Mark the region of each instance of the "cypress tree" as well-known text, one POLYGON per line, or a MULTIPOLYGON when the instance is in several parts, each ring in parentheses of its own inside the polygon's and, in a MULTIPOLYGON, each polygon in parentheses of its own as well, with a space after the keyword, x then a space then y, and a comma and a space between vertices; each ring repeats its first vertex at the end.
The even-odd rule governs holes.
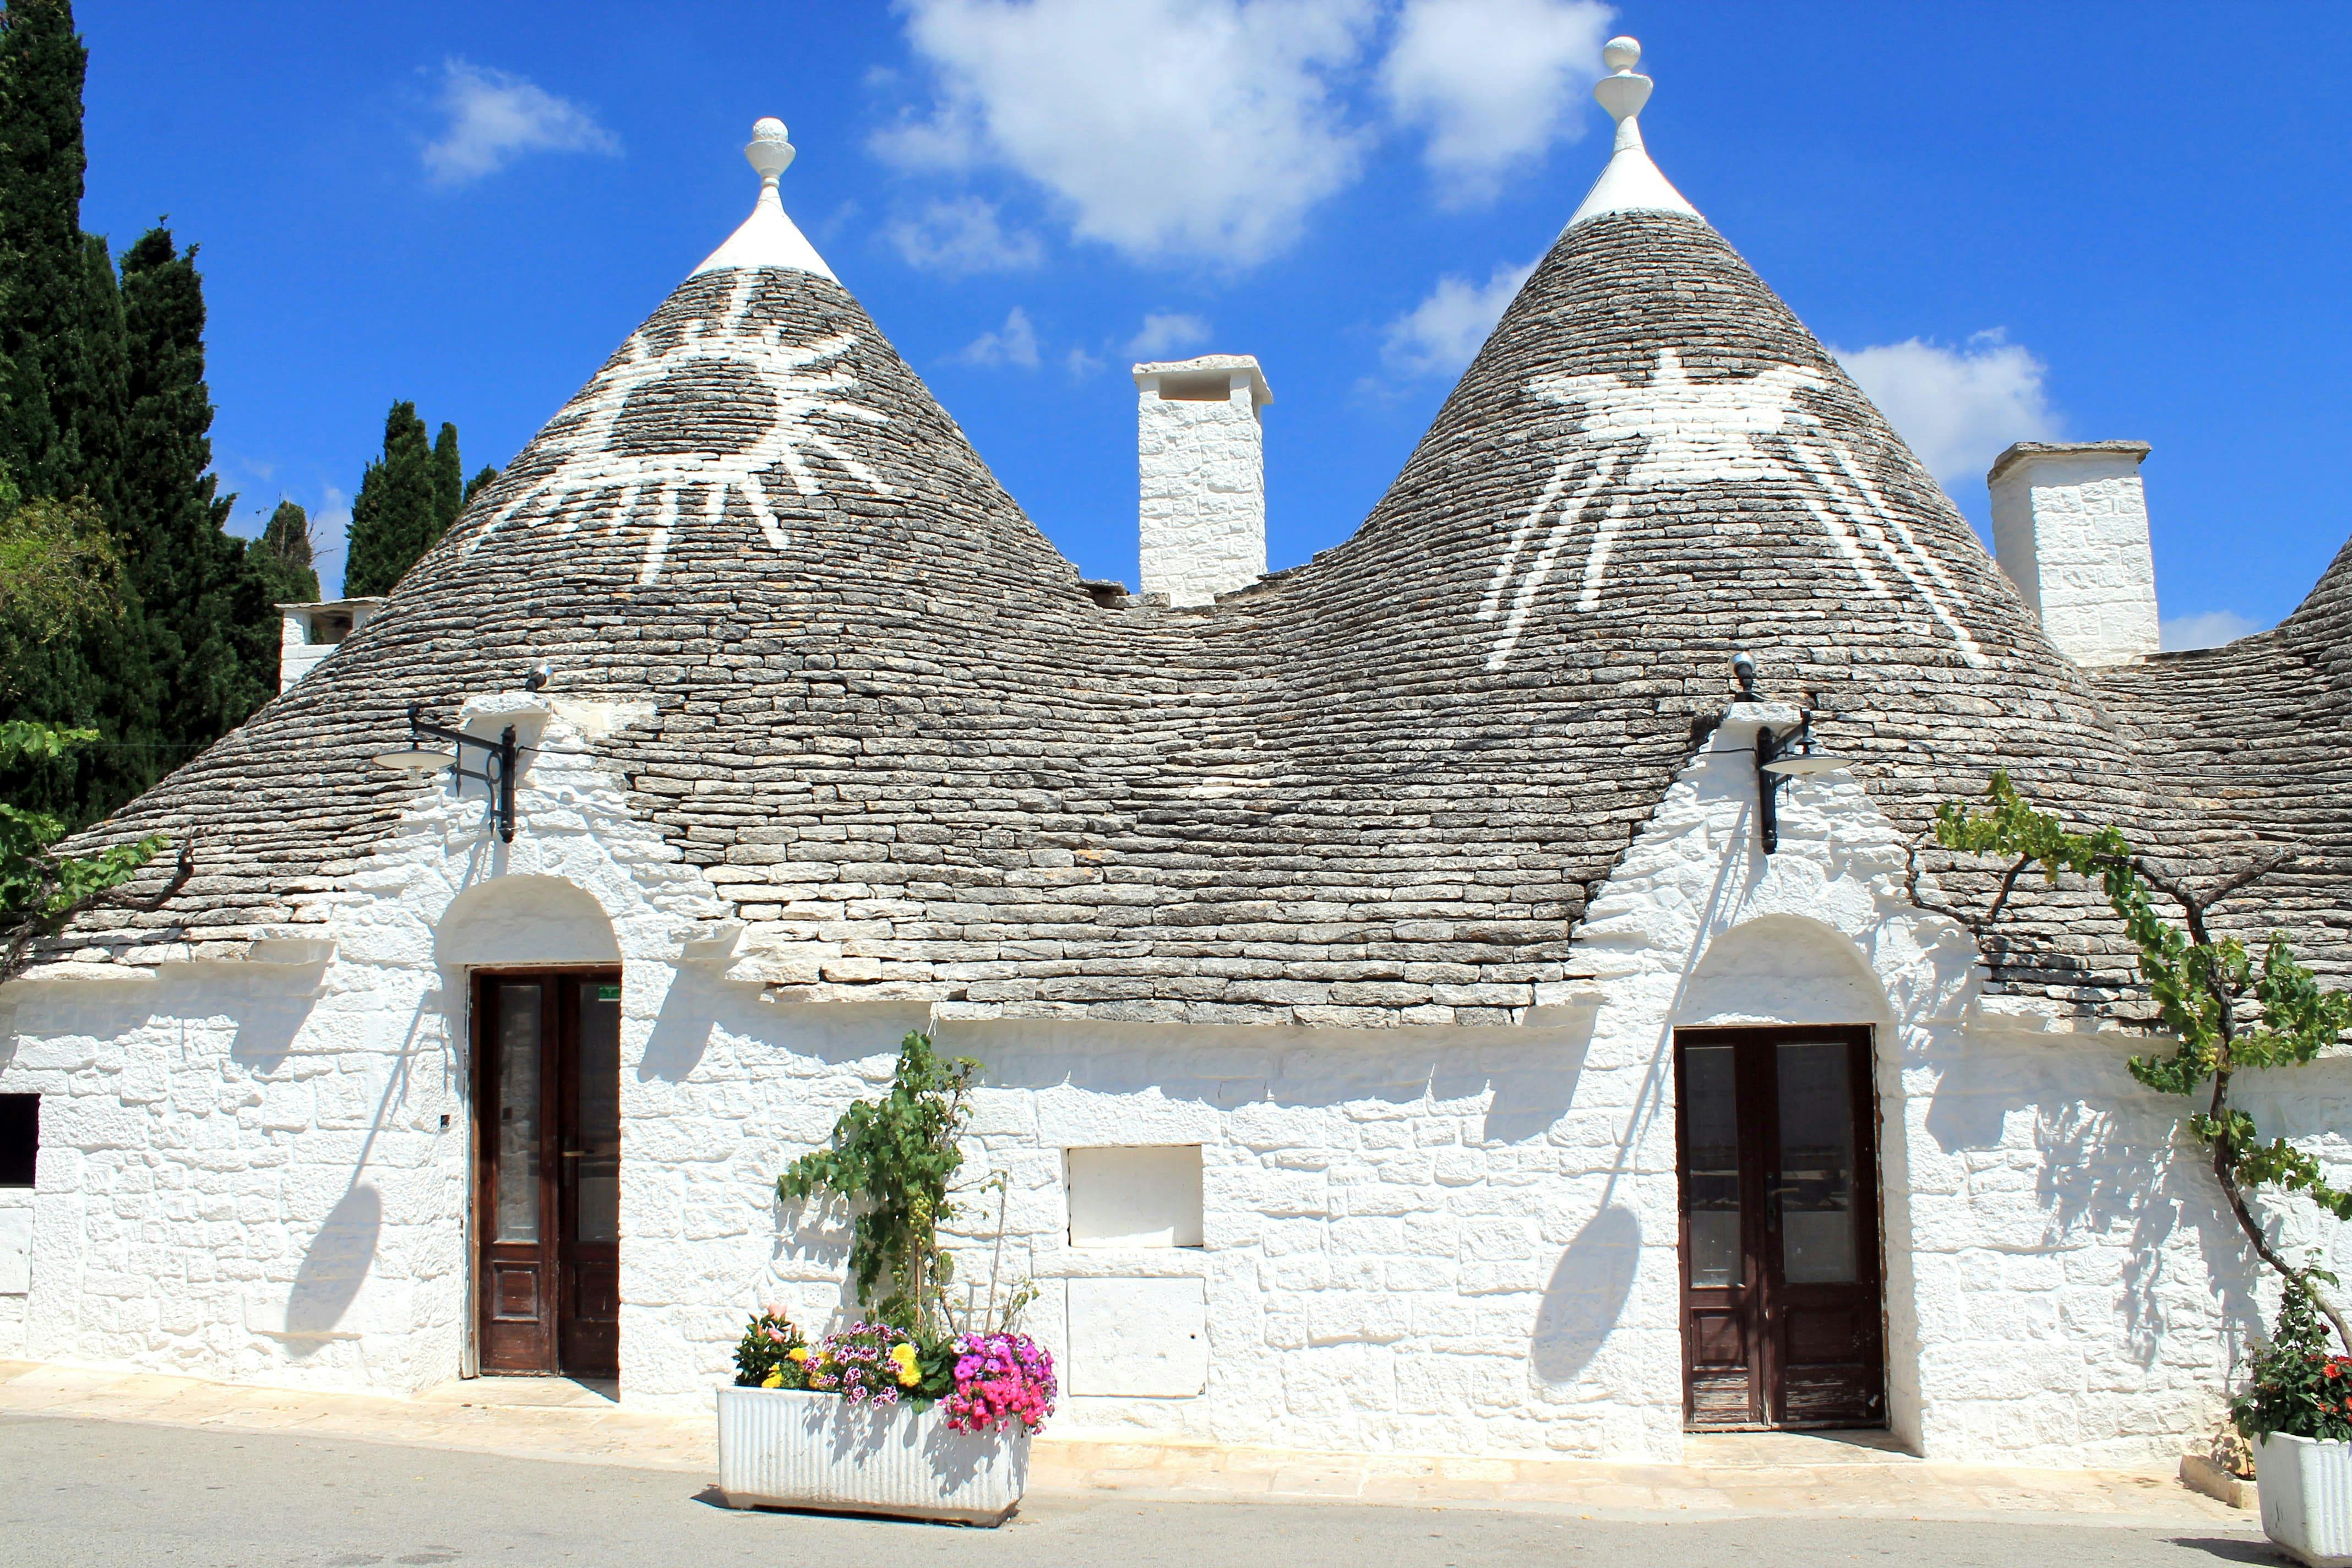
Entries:
POLYGON ((0 16, 0 268, 5 268, 5 299, 0 299, 0 353, 6 354, 7 396, 0 419, 0 456, 27 496, 64 496, 75 490, 63 463, 59 426, 51 402, 65 361, 74 357, 83 314, 86 261, 79 216, 85 164, 80 101, 88 55, 74 32, 69 6, 58 0, 15 0, 0 16))
POLYGON ((136 587, 147 607, 148 641, 154 669, 163 681, 164 731, 177 752, 191 752, 235 727, 270 694, 261 668, 275 667, 278 633, 268 594, 243 544, 225 529, 234 501, 216 494, 208 435, 214 413, 205 379, 205 307, 194 246, 181 253, 168 229, 152 228, 123 255, 121 293, 129 345, 129 396, 121 477, 125 543, 136 587))
POLYGON ((460 510, 465 506, 470 505, 479 493, 497 481, 500 471, 496 466, 486 465, 467 482, 463 492, 460 510))
MULTIPOLYGON (((127 402, 127 345, 121 295, 105 243, 79 227, 86 155, 81 136, 81 93, 87 59, 67 0, 11 0, 0 16, 0 458, 27 497, 87 498, 118 543, 125 533, 120 476, 127 402)), ((119 585, 119 614, 100 617, 80 633, 38 649, 16 716, 100 731, 101 741, 27 782, 10 798, 79 823, 113 810, 152 782, 178 757, 157 728, 158 704, 142 597, 127 579, 119 585)))
MULTIPOLYGON (((383 455, 367 467, 352 510, 344 592, 353 596, 388 594, 439 534, 434 452, 412 402, 394 402, 387 416, 383 455)), ((454 430, 449 439, 454 455, 454 430)))
POLYGON ((455 521, 463 506, 465 483, 457 428, 453 423, 442 424, 433 447, 433 470, 435 495, 435 524, 433 538, 436 542, 455 521))
POLYGON ((280 501, 261 535, 249 551, 268 586, 271 603, 316 603, 323 596, 316 572, 307 510, 289 498, 280 501))

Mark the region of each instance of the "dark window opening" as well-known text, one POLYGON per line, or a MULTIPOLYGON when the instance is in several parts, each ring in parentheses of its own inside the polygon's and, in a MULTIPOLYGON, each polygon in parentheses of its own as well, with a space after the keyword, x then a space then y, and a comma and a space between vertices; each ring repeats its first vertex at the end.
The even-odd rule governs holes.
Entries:
POLYGON ((38 1094, 0 1094, 0 1187, 30 1187, 34 1184, 38 1140, 38 1094))

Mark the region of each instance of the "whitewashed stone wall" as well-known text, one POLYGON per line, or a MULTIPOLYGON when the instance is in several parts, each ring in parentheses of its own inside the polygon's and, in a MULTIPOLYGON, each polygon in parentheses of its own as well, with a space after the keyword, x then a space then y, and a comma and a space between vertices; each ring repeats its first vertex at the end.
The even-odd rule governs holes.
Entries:
POLYGON ((32 1194, 28 1189, 0 1189, 0 1359, 24 1355, 30 1255, 32 1194))
MULTIPOLYGON (((940 1018, 920 1005, 778 1006, 723 975, 707 887, 626 811, 589 753, 597 731, 627 716, 485 703, 540 729, 514 846, 484 832, 478 800, 421 799, 391 846, 317 910, 332 959, 169 969, 149 982, 20 984, 0 1088, 46 1095, 29 1295, 16 1320, 0 1295, 0 1352, 164 1370, 321 1386, 414 1390, 459 1373, 468 1340, 465 969, 484 963, 618 960, 624 968, 623 1398, 634 1405, 698 1408, 724 1376, 746 1311, 780 1296, 813 1331, 846 1319, 840 1218, 778 1204, 774 1176, 888 1076, 899 1036, 919 1026, 988 1064, 967 1148, 971 1177, 1007 1173, 1001 1252, 992 1212, 966 1216, 962 1277, 1041 1282, 1030 1324, 1065 1362, 1064 1429, 1341 1448, 1675 1459, 1682 1452, 1671 1030, 1689 1023, 1864 1022, 1878 1028, 1890 1389, 1896 1431, 1939 1459, 2159 1464, 2209 1424, 2246 1333, 2270 1306, 2194 1155, 2171 1139, 2179 1107, 2137 1089, 2121 1069, 2130 1041, 2056 1032, 1986 1005, 1965 933, 1904 898, 1902 847, 1852 780, 1802 782, 1784 793, 1780 853, 1755 851, 1753 729, 1774 710, 1740 708, 1683 775, 1593 906, 1571 968, 1592 978, 1548 991, 1517 1027, 1286 1030, 940 1018), (1202 1247, 1071 1247, 1065 1151, 1139 1144, 1200 1146, 1202 1247)), ((2344 1163, 2352 1068, 2328 1062, 2257 1110, 2344 1163)))
POLYGON ((320 940, 271 944, 306 962, 163 966, 136 980, 22 981, 7 993, 14 1021, 0 1054, 0 1089, 44 1095, 24 1345, 36 1357, 308 1385, 410 1390, 447 1379, 463 1365, 469 1316, 465 967, 475 963, 622 958, 630 985, 623 1031, 642 1045, 671 962, 716 904, 654 832, 628 819, 619 782, 593 763, 593 738, 629 715, 511 694, 474 704, 467 719, 482 731, 515 721, 534 752, 518 797, 522 830, 509 847, 487 830, 479 785, 456 799, 429 785, 387 844, 292 929, 320 940))
POLYGON ((1263 432, 1257 409, 1264 383, 1254 359, 1222 355, 1196 361, 1138 366, 1140 585, 1145 594, 1166 594, 1176 605, 1203 605, 1255 582, 1266 570, 1263 432), (1171 394, 1213 381, 1223 395, 1213 400, 1171 394))
MULTIPOLYGON (((2165 1463, 2218 1416, 2229 1372, 2276 1297, 2254 1298, 2258 1272, 2193 1149, 2172 1136, 2186 1102, 2152 1095, 2128 1079, 2124 1058, 2154 1043, 2114 1035, 2074 1035, 1985 997, 1965 931, 1908 902, 1904 847, 1851 777, 1798 781, 1781 793, 1779 853, 1764 858, 1756 846, 1754 735, 1759 723, 1791 724, 1794 710, 1739 705, 1675 786, 1590 911, 1572 968, 1600 977, 1603 992, 1592 1051, 1657 1052, 1661 1092, 1633 1131, 1642 1171, 1671 1173, 1674 1140, 1668 1045, 1676 1024, 1865 1023, 1875 1026, 1891 1425, 1920 1452, 1955 1461, 2089 1464, 2165 1463)), ((2291 1099, 2269 1083, 2247 1087, 2250 1109, 2346 1168, 2352 1061, 2329 1061, 2295 1077, 2291 1099)), ((1671 1314, 1672 1230, 1650 1229, 1661 1240, 1654 1293, 1628 1305, 1645 1321, 1671 1314)), ((2285 1234, 2325 1237, 2351 1260, 2337 1226, 2315 1225, 2307 1206, 2277 1205, 2285 1234)))

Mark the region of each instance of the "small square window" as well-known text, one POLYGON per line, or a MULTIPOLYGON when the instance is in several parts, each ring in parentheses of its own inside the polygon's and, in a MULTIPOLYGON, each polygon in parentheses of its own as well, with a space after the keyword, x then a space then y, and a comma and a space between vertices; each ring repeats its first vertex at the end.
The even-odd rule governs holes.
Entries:
POLYGON ((1066 1153, 1071 1247, 1085 1248, 1144 1247, 1198 1247, 1203 1246, 1202 1152, 1200 1145, 1067 1149, 1066 1153))
POLYGON ((38 1142, 38 1094, 0 1094, 0 1188, 34 1186, 38 1142))

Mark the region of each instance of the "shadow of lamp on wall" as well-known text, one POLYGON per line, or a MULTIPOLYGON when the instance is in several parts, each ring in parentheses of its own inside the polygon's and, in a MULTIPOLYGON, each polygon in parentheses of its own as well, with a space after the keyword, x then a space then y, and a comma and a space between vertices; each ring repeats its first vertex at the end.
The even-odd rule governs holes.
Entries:
POLYGON ((1555 1268, 1538 1308, 1530 1350, 1532 1372, 1539 1382, 1555 1386, 1571 1383, 1585 1370, 1616 1325, 1631 1291, 1642 1249, 1641 1222, 1632 1209, 1612 1202, 1605 1205, 1574 1237, 1555 1268))
POLYGON ((301 1358, 317 1352, 329 1341, 357 1339, 364 1326, 352 1311, 374 1260, 382 1227, 382 1201, 376 1188, 364 1183, 352 1185, 331 1210, 304 1257, 290 1290, 282 1300, 258 1294, 247 1301, 246 1316, 248 1331, 281 1341, 289 1353, 301 1358))

